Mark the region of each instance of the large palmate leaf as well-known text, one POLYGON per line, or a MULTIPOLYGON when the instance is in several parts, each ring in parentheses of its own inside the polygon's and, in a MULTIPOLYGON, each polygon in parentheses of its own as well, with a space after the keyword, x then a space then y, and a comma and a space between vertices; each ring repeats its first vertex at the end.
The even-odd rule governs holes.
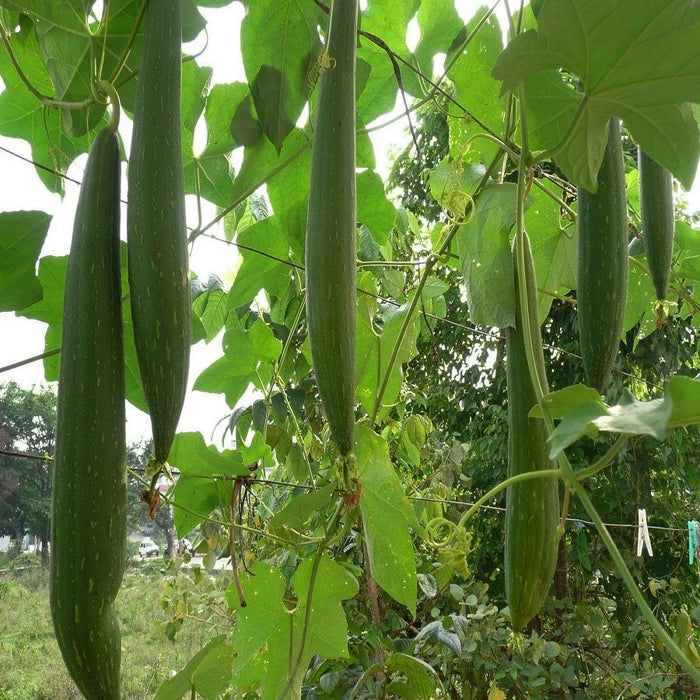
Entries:
MULTIPOLYGON (((195 128, 209 104, 212 68, 199 66, 195 61, 188 61, 183 64, 182 75, 182 97, 183 161, 185 172, 185 182, 186 192, 200 196, 219 206, 226 206, 231 202, 232 184, 229 162, 220 145, 196 155, 194 149, 195 128)), ((207 148, 213 138, 221 139, 222 126, 220 121, 216 133, 208 132, 207 148)), ((208 127, 216 123, 207 119, 208 127)), ((219 91, 217 91, 217 101, 220 101, 219 91)))
MULTIPOLYGON (((107 10, 103 17, 95 17, 91 12, 92 3, 88 0, 2 0, 1 5, 20 12, 31 18, 39 47, 54 89, 47 95, 63 102, 80 103, 91 98, 94 78, 109 78, 126 51, 141 8, 141 0, 113 0, 105 4, 107 10), (94 65, 101 65, 102 73, 97 77, 94 73, 94 65)), ((65 128, 73 135, 82 135, 96 126, 104 112, 104 105, 97 103, 89 109, 62 109, 65 128)), ((186 40, 194 38, 205 24, 191 0, 183 0, 183 36, 186 40)), ((141 47, 137 42, 128 54, 126 62, 127 74, 132 74, 137 70, 141 47)))
POLYGON ((531 242, 538 287, 550 293, 538 294, 538 307, 540 323, 545 321, 552 303, 553 297, 552 293, 567 293, 576 286, 576 249, 575 226, 573 222, 562 217, 559 203, 545 192, 550 192, 557 196, 561 196, 561 190, 545 180, 543 184, 544 191, 536 187, 532 189, 528 207, 525 213, 525 223, 531 242))
POLYGON ((0 212, 0 311, 20 310, 40 300, 42 296, 42 288, 35 274, 35 267, 51 221, 51 215, 38 211, 0 212))
POLYGON ((545 397, 553 417, 562 417, 561 421, 554 430, 551 436, 550 456, 555 457, 563 450, 584 435, 592 436, 601 431, 633 435, 648 435, 663 441, 668 429, 700 424, 700 380, 684 376, 676 376, 668 384, 663 397, 644 402, 638 401, 630 394, 623 396, 624 401, 614 406, 606 406, 594 390, 579 385, 566 388, 545 397))
POLYGON ((292 130, 303 108, 313 83, 311 76, 320 46, 317 27, 322 21, 319 9, 315 4, 298 0, 281 0, 273 3, 251 2, 242 24, 241 43, 244 66, 258 117, 268 138, 279 152, 285 138, 292 130))
POLYGON ((516 185, 509 183, 499 185, 490 185, 483 190, 477 201, 472 217, 458 229, 457 242, 465 285, 471 321, 477 324, 502 327, 515 325, 513 264, 509 240, 509 233, 515 222, 516 185))
POLYGON ((315 568, 313 559, 304 560, 293 575, 291 583, 297 597, 296 606, 290 610, 285 604, 285 581, 281 573, 260 562, 251 567, 253 576, 241 583, 247 604, 242 606, 233 590, 226 592, 229 605, 237 610, 237 619, 232 638, 232 645, 236 654, 233 666, 233 681, 239 690, 250 686, 261 685, 262 699, 285 697, 299 697, 301 683, 311 658, 315 655, 325 658, 348 657, 348 629, 342 602, 355 596, 358 591, 357 581, 348 571, 324 556, 315 568))
POLYGON ((232 649, 228 643, 226 634, 215 637, 190 659, 186 665, 174 676, 165 681, 156 694, 154 700, 180 700, 188 693, 198 692, 199 696, 208 700, 217 700, 229 685, 233 654, 232 649))
POLYGON ((276 295, 282 292, 288 283, 290 267, 286 262, 289 252, 289 247, 276 215, 254 223, 239 234, 236 240, 242 258, 242 262, 228 296, 228 308, 233 310, 253 300, 261 289, 265 289, 268 293, 276 295))
MULTIPOLYGON (((492 67, 503 48, 502 30, 496 17, 492 15, 486 19, 487 8, 481 8, 462 31, 447 57, 448 75, 454 85, 455 97, 470 118, 449 120, 450 150, 454 158, 458 160, 468 157, 470 161, 490 162, 497 150, 497 143, 483 138, 473 139, 474 134, 487 130, 494 134, 500 134, 504 123, 506 99, 499 94, 499 85, 491 76, 492 67)), ((455 107, 451 106, 449 111, 456 112, 455 107)))
POLYGON ((700 151, 697 126, 686 103, 700 101, 700 4, 683 0, 651 0, 641 3, 636 0, 547 0, 538 15, 538 29, 524 32, 510 43, 494 66, 493 75, 503 82, 503 91, 511 90, 542 71, 561 69, 579 79, 582 93, 566 86, 566 74, 544 74, 550 89, 559 81, 557 90, 539 90, 531 82, 528 107, 551 115, 544 147, 553 147, 572 129, 565 145, 556 154, 558 165, 578 184, 593 190, 605 145, 606 123, 612 115, 620 116, 645 151, 671 170, 687 188, 692 184, 700 151), (538 104, 537 92, 548 104, 538 104), (556 113, 567 115, 567 119, 556 119, 556 113), (568 116, 577 114, 574 123, 568 116))
POLYGON ((356 441, 355 450, 359 466, 359 479, 361 486, 360 506, 371 572, 378 585, 414 615, 417 595, 417 578, 411 531, 415 518, 413 510, 406 496, 401 481, 392 464, 386 441, 365 425, 357 425, 356 430, 356 441))
POLYGON ((400 306, 386 305, 378 310, 376 300, 369 296, 358 295, 356 343, 356 397, 368 414, 372 413, 381 386, 384 385, 384 393, 381 406, 377 413, 380 419, 385 417, 396 402, 401 388, 403 375, 402 365, 412 359, 417 353, 416 341, 420 330, 420 319, 417 313, 413 315, 402 338, 400 338, 402 329, 410 309, 410 302, 400 306), (397 345, 398 349, 393 365, 389 367, 391 356, 397 345))
MULTIPOLYGON (((78 139, 68 138, 62 128, 61 112, 55 109, 46 109, 40 100, 28 91, 11 60, 4 46, 0 46, 0 76, 6 88, 0 93, 0 133, 6 136, 23 139, 30 142, 33 160, 45 167, 37 167, 36 172, 47 188, 62 195, 64 191, 64 181, 61 175, 77 155, 88 150, 89 140, 85 137, 78 139)), ((15 60, 21 65, 26 78, 42 93, 52 94, 52 86, 31 23, 24 18, 19 18, 16 30, 12 33, 10 42, 15 60)))
MULTIPOLYGON (((29 0, 25 2, 15 2, 11 0, 3 0, 3 6, 26 13, 33 21, 35 34, 53 84, 56 99, 68 102, 79 102, 87 100, 91 95, 92 66, 91 59, 96 46, 90 29, 88 13, 91 3, 86 0, 29 0)), ((88 112, 82 111, 62 110, 68 131, 75 135, 82 134, 95 125, 105 108, 101 105, 96 112, 88 116, 88 112)), ((114 4, 121 7, 123 0, 114 4)))
POLYGON ((434 55, 438 53, 446 53, 462 28, 463 24, 454 6, 444 0, 421 0, 417 15, 417 19, 420 30, 420 37, 414 51, 415 58, 422 73, 428 76, 432 76, 434 55))
POLYGON ((272 332, 262 319, 258 318, 248 329, 234 324, 225 331, 223 341, 224 355, 203 371, 194 382, 194 390, 215 393, 223 393, 229 406, 233 408, 251 384, 259 389, 263 389, 272 376, 272 366, 278 358, 282 348, 280 341, 273 336, 272 332))
POLYGON ((357 221, 364 224, 371 231, 373 239, 382 246, 387 243, 388 235, 392 228, 395 220, 396 212, 395 208, 385 195, 384 186, 380 176, 375 172, 370 170, 366 170, 358 174, 356 183, 357 191, 357 221))
POLYGON ((310 157, 310 141, 308 136, 298 129, 294 129, 287 137, 279 154, 269 139, 259 139, 255 143, 245 146, 243 160, 234 179, 233 192, 234 201, 240 201, 248 197, 266 182, 271 204, 282 227, 282 231, 294 251, 301 260, 303 256, 308 197, 310 157))
MULTIPOLYGON (((56 351, 61 345, 62 321, 66 270, 68 257, 45 256, 40 259, 38 277, 43 293, 40 300, 15 313, 18 315, 45 323, 49 326, 46 331, 44 352, 56 351)), ((131 317, 129 313, 123 313, 126 390, 126 396, 128 401, 141 410, 148 411, 141 383, 136 355, 131 317)), ((46 381, 54 381, 58 380, 59 356, 54 354, 44 359, 44 373, 46 381)), ((128 292, 126 262, 126 243, 121 243, 121 277, 123 298, 127 298, 128 292)))
MULTIPOLYGON (((48 324, 45 336, 45 345, 44 352, 54 351, 60 348, 65 280, 68 257, 45 256, 40 259, 38 271, 38 279, 43 291, 41 299, 29 306, 15 313, 20 316, 48 324)), ((58 377, 58 367, 59 361, 57 356, 52 356, 44 359, 44 373, 47 381, 56 381, 58 377)), ((37 348, 30 354, 38 354, 42 350, 37 348)))

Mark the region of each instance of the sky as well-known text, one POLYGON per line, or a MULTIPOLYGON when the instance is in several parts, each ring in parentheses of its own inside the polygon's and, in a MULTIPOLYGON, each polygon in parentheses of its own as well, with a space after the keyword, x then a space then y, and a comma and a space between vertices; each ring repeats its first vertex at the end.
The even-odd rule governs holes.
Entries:
MULTIPOLYGON (((53 220, 41 255, 65 255, 68 251, 79 187, 67 181, 64 200, 44 188, 31 164, 0 150, 0 211, 40 209, 53 215, 53 220)), ((233 3, 217 10, 200 8, 209 20, 206 50, 197 61, 214 69, 213 81, 219 83, 245 80, 237 30, 244 13, 241 3, 233 3)), ((221 395, 191 391, 191 385, 200 372, 221 355, 220 339, 213 339, 208 346, 201 342, 192 347, 190 387, 179 426, 179 431, 200 430, 207 441, 216 442, 220 440, 224 423, 220 424, 214 436, 213 428, 231 412, 221 395)), ((43 352, 46 325, 9 313, 0 313, 0 367, 43 352)), ((219 276, 228 288, 235 275, 237 261, 235 248, 200 237, 191 256, 191 268, 199 277, 207 279, 211 273, 219 276)), ((399 144, 404 144, 408 138, 400 121, 390 129, 372 133, 380 173, 387 174, 389 166, 388 153, 399 144)), ((24 387, 45 383, 42 362, 35 363, 0 374, 0 382, 15 381, 24 387)), ((147 415, 127 404, 127 438, 130 443, 149 435, 150 427, 147 415)), ((28 159, 32 156, 29 145, 21 140, 0 137, 0 146, 28 159)), ((700 168, 692 192, 687 196, 691 209, 700 210, 700 168)), ((71 165, 67 174, 80 182, 85 163, 85 155, 71 165)), ((468 17, 481 2, 462 0, 458 5, 461 15, 468 17)), ((203 36, 185 49, 196 54, 204 45, 203 36)), ((127 146, 130 137, 128 120, 123 117, 121 130, 127 146)), ((214 208, 210 206, 203 211, 204 222, 214 217, 214 208)), ((125 164, 122 164, 122 191, 126 193, 125 164)), ((194 211, 194 197, 188 197, 188 206, 194 211)), ((122 227, 126 217, 122 211, 122 227)))

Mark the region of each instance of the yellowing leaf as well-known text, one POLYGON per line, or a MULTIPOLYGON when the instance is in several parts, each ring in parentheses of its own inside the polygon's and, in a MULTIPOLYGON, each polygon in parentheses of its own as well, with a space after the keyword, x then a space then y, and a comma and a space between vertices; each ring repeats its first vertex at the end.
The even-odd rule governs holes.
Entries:
POLYGON ((488 696, 488 700, 505 700, 506 696, 504 692, 500 690, 497 686, 494 685, 490 688, 488 696))

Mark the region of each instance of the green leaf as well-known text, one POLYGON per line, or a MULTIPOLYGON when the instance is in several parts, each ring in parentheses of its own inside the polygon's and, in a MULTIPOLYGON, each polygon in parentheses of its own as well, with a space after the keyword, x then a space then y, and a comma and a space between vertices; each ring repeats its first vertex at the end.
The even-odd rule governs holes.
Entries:
POLYGON ((245 607, 241 606, 233 586, 227 590, 226 597, 229 607, 238 611, 238 617, 232 636, 232 645, 236 654, 232 671, 233 682, 241 689, 263 681, 265 670, 265 660, 259 652, 267 646, 270 655, 275 651, 269 647, 270 638, 289 637, 291 614, 287 612, 283 602, 286 584, 281 572, 257 561, 251 567, 252 577, 241 581, 246 603, 245 607))
POLYGON ((666 399, 671 401, 672 407, 667 426, 670 428, 696 424, 700 424, 700 380, 682 376, 676 376, 669 383, 666 399))
POLYGON ((42 296, 42 289, 34 271, 51 221, 51 216, 41 211, 17 211, 15 212, 0 212, 0 311, 20 310, 40 300, 42 296))
POLYGON ((481 192, 472 216, 466 223, 460 226, 456 236, 471 321, 478 325, 502 327, 511 326, 515 323, 513 266, 509 235, 515 221, 516 186, 510 182, 500 185, 489 185, 481 192))
POLYGON ((250 368, 255 362, 255 355, 250 353, 247 345, 239 360, 225 355, 217 359, 200 373, 194 382, 193 389, 199 391, 211 393, 224 393, 228 407, 234 408, 251 383, 251 375, 250 368))
POLYGON ((562 81, 559 70, 542 70, 524 81, 524 97, 527 113, 527 123, 529 144, 531 148, 544 150, 554 148, 560 141, 575 118, 581 96, 573 84, 562 81))
POLYGON ((627 300, 625 308, 625 314, 621 334, 623 340, 627 331, 641 321, 640 327, 634 339, 637 343, 656 329, 656 320, 653 308, 656 299, 656 295, 651 278, 646 269, 633 259, 629 263, 627 300))
MULTIPOLYGON (((554 457, 584 434, 595 434, 597 430, 633 435, 649 435, 663 441, 667 429, 700 423, 700 380, 682 376, 677 376, 672 379, 667 386, 664 397, 644 402, 640 402, 628 394, 625 402, 608 408, 599 401, 592 401, 579 404, 571 411, 567 413, 551 435, 551 456, 554 457)), ((569 388, 581 395, 580 390, 569 388)))
MULTIPOLYGON (((525 223, 531 242, 538 287, 551 293, 538 295, 538 309, 540 322, 543 323, 549 312, 553 298, 552 293, 566 293, 576 287, 576 260, 577 250, 574 224, 561 216, 558 202, 538 188, 533 188, 529 205, 525 213, 525 223)), ((542 181, 545 188, 561 198, 561 189, 546 181, 542 181)))
POLYGON ((332 483, 319 489, 294 496, 284 507, 270 518, 268 525, 271 532, 289 536, 289 529, 299 530, 315 512, 319 511, 328 504, 335 487, 332 483))
POLYGON ((456 99, 467 111, 471 118, 449 120, 450 136, 450 153, 458 160, 468 157, 473 161, 489 163, 496 154, 498 147, 495 143, 482 138, 472 139, 475 134, 488 130, 493 134, 500 134, 504 124, 506 100, 499 94, 499 85, 491 76, 491 70, 503 47, 502 30, 497 19, 493 14, 480 26, 488 10, 483 6, 462 30, 448 53, 447 63, 449 67, 448 76, 454 83, 456 99), (458 56, 454 55, 457 48, 463 49, 458 56), (470 37, 469 43, 465 46, 466 37, 470 37))
POLYGON ((241 48, 245 70, 258 117, 268 138, 279 152, 286 137, 292 130, 301 113, 309 93, 309 74, 314 64, 320 42, 316 28, 321 22, 318 8, 312 3, 301 3, 296 0, 281 0, 273 3, 256 2, 249 5, 241 29, 241 48))
POLYGON ((239 108, 244 103, 250 104, 250 95, 247 84, 238 82, 227 84, 215 84, 208 93, 204 112, 207 128, 207 142, 201 156, 228 155, 237 144, 244 145, 236 140, 232 125, 239 108))
MULTIPOLYGON (((16 315, 35 320, 48 324, 45 339, 45 346, 44 351, 48 352, 60 348, 61 344, 62 314, 66 271, 68 256, 43 256, 39 262, 38 279, 43 291, 41 299, 35 303, 17 312, 16 315)), ((58 356, 44 358, 44 373, 47 381, 56 381, 58 377, 58 369, 59 361, 58 356)))
POLYGON ((228 315, 227 302, 227 295, 221 288, 215 287, 207 290, 197 296, 193 302, 193 316, 200 320, 203 331, 203 338, 207 344, 215 337, 216 337, 224 325, 228 315))
POLYGON ((361 19, 362 29, 382 38, 396 53, 407 54, 406 35, 406 27, 418 8, 419 0, 375 0, 362 15, 361 19))
POLYGON ((273 216, 255 223, 239 234, 236 240, 242 258, 242 262, 229 293, 227 303, 229 309, 235 309, 253 300, 260 290, 264 289, 273 295, 279 294, 285 289, 289 279, 290 267, 284 261, 288 260, 289 254, 288 244, 283 234, 277 217, 273 216))
MULTIPOLYGON (((91 80, 92 76, 91 53, 92 35, 88 25, 87 4, 82 0, 26 0, 21 3, 4 0, 3 4, 7 7, 26 13, 33 20, 35 34, 53 84, 56 98, 60 100, 79 102, 87 99, 91 94, 91 80)), ((75 135, 81 135, 94 126, 104 110, 104 106, 100 106, 100 114, 90 121, 85 119, 87 112, 82 110, 78 111, 62 110, 69 131, 75 135)))
POLYGON ((538 17, 545 0, 531 0, 531 7, 536 18, 537 17, 538 17))
MULTIPOLYGON (((37 167, 36 172, 49 191, 64 194, 64 181, 60 174, 65 171, 77 155, 88 150, 89 142, 86 137, 75 139, 68 138, 62 128, 62 113, 57 110, 47 110, 37 98, 29 92, 21 80, 4 47, 0 47, 0 76, 6 87, 0 94, 0 133, 6 136, 23 139, 31 144, 33 160, 49 169, 37 167)), ((32 26, 25 18, 20 18, 18 30, 11 35, 10 41, 15 57, 27 77, 37 89, 44 93, 52 94, 52 88, 32 26)))
MULTIPOLYGON (((64 289, 68 256, 45 256, 40 259, 38 276, 43 292, 41 300, 17 312, 17 315, 48 324, 45 339, 44 353, 60 348, 61 344, 64 289)), ((146 413, 148 409, 142 389, 135 348, 132 321, 129 313, 123 313, 126 390, 127 400, 146 413)), ((44 358, 44 374, 47 381, 58 381, 59 355, 44 358)), ((126 243, 121 242, 121 273, 122 295, 125 299, 128 294, 126 259, 126 243)))
POLYGON ((420 39, 414 51, 415 58, 422 73, 432 77, 434 56, 439 53, 446 53, 451 44, 463 26, 462 22, 453 4, 447 3, 443 0, 421 0, 417 15, 417 19, 420 30, 420 39))
MULTIPOLYGON (((399 341, 399 335, 410 308, 410 302, 400 306, 386 305, 377 314, 377 305, 375 300, 365 295, 358 295, 358 305, 356 339, 356 396, 368 413, 372 412, 379 388, 385 379, 393 350, 399 341)), ((416 342, 420 328, 420 319, 418 314, 414 314, 404 336, 387 382, 379 417, 386 415, 397 399, 402 385, 403 372, 402 365, 411 360, 417 353, 416 342)))
POLYGON ((301 681, 314 654, 324 658, 347 657, 347 623, 341 601, 354 597, 358 591, 357 581, 350 573, 326 557, 322 557, 316 569, 312 592, 310 588, 315 560, 307 559, 302 562, 292 578, 292 585, 297 595, 297 603, 293 610, 288 610, 283 603, 285 597, 285 582, 280 573, 262 563, 256 563, 252 569, 254 576, 242 582, 246 603, 245 607, 241 606, 233 590, 226 592, 229 605, 237 610, 237 619, 232 638, 232 645, 236 653, 233 669, 233 682, 239 689, 260 683, 263 699, 300 696, 301 681), (304 649, 301 643, 306 625, 304 649), (307 605, 311 602, 307 621, 307 605))
POLYGON ((396 215, 396 209, 387 198, 384 189, 384 184, 380 176, 374 171, 367 170, 358 174, 356 182, 357 192, 357 221, 364 224, 370 230, 375 241, 381 245, 386 244, 390 231, 393 227, 396 215))
POLYGON ((236 146, 255 146, 260 140, 263 134, 262 126, 253 113, 252 97, 249 93, 238 105, 230 122, 230 131, 236 146))
POLYGON ((594 437, 597 433, 595 426, 595 420, 600 417, 608 415, 608 411, 605 405, 600 401, 590 401, 578 405, 565 415, 550 437, 550 456, 553 460, 567 447, 575 442, 584 435, 594 437))
POLYGON ((174 512, 175 527, 180 536, 186 535, 207 518, 214 509, 229 507, 233 485, 232 477, 249 475, 249 471, 238 451, 228 450, 220 452, 213 446, 206 446, 201 433, 178 433, 175 438, 169 457, 169 463, 181 472, 171 493, 175 505, 174 512))
POLYGON ((672 409, 672 401, 668 399, 656 399, 645 402, 641 402, 630 396, 631 402, 613 406, 609 408, 607 414, 596 418, 592 422, 600 430, 627 434, 650 435, 661 441, 665 438, 665 431, 672 409))
MULTIPOLYGON (((385 51, 369 41, 362 41, 357 49, 358 79, 357 116, 360 123, 369 124, 380 116, 391 111, 395 103, 398 86, 392 65, 385 51), (368 70, 367 78, 363 85, 359 78, 359 73, 361 69, 368 70)), ((362 20, 362 27, 365 28, 363 15, 362 20)))
MULTIPOLYGON (((219 206, 228 206, 231 202, 233 187, 230 171, 230 164, 222 147, 229 144, 231 137, 222 143, 222 131, 228 132, 228 124, 213 123, 212 127, 217 130, 214 134, 208 133, 208 147, 210 138, 219 139, 212 143, 210 151, 206 148, 198 157, 194 154, 194 137, 195 129, 202 115, 209 103, 209 89, 211 78, 213 72, 211 68, 197 65, 195 61, 188 61, 183 64, 182 73, 182 95, 183 159, 186 192, 200 196, 219 206)), ((214 109, 222 97, 219 90, 214 100, 214 109)))
MULTIPOLYGON (((26 0, 22 2, 2 0, 2 5, 26 14, 34 22, 34 30, 53 88, 41 90, 43 94, 65 102, 81 103, 91 98, 94 78, 109 78, 129 47, 123 74, 133 75, 137 72, 140 58, 142 30, 137 41, 130 45, 130 39, 141 5, 137 0, 113 0, 106 4, 107 15, 97 18, 89 13, 94 3, 80 0, 26 0), (96 64, 102 66, 101 76, 95 76, 93 71, 96 64)), ((85 109, 61 109, 60 114, 67 132, 79 137, 97 126, 104 114, 105 105, 98 102, 85 109)), ((183 40, 192 41, 205 25, 192 0, 183 0, 183 40)), ((130 108, 131 99, 123 101, 125 108, 130 108)), ((23 71, 26 66, 20 61, 23 71)))
POLYGON ((430 174, 429 183, 431 194, 445 209, 459 215, 463 215, 470 198, 475 192, 480 181, 484 175, 486 170, 482 163, 465 162, 460 158, 447 157, 440 161, 430 174))
POLYGON ((215 637, 190 659, 186 665, 174 676, 163 683, 156 694, 154 700, 181 700, 185 694, 195 691, 202 697, 208 700, 215 700, 220 697, 230 683, 231 668, 233 660, 233 654, 231 646, 226 641, 227 635, 221 635, 215 637))
MULTIPOLYGON (((605 143, 607 120, 614 115, 621 117, 645 151, 668 168, 689 188, 694 178, 700 149, 700 139, 689 108, 681 103, 700 102, 700 45, 697 38, 700 27, 700 5, 682 0, 651 0, 641 5, 635 0, 547 0, 538 16, 538 29, 524 32, 511 41, 494 66, 493 76, 503 82, 504 93, 541 71, 561 68, 575 75, 581 80, 583 94, 570 93, 558 112, 571 111, 574 104, 580 115, 567 146, 557 157, 557 162, 575 183, 593 190, 605 143)), ((559 80, 563 82, 567 77, 560 73, 559 80)))
POLYGON ((398 602, 407 607, 411 614, 415 615, 417 590, 416 566, 411 535, 411 529, 416 519, 400 480, 392 465, 386 441, 365 425, 359 424, 356 428, 356 439, 355 452, 359 466, 359 479, 362 489, 360 505, 371 573, 379 586, 398 602))
POLYGON ((384 667, 389 674, 395 673, 403 676, 405 680, 393 681, 388 688, 393 693, 412 700, 422 700, 437 697, 444 691, 441 681, 435 669, 428 663, 417 657, 399 653, 394 653, 385 660, 384 667))
POLYGON ((270 201, 281 228, 282 234, 298 259, 303 259, 308 203, 311 154, 306 135, 299 131, 294 131, 286 140, 281 155, 282 162, 286 162, 287 166, 267 179, 267 190, 270 201))
MULTIPOLYGON (((543 399, 549 414, 554 420, 558 420, 562 418, 573 409, 585 403, 594 402, 598 402, 602 403, 602 399, 599 393, 594 389, 583 384, 575 384, 545 395, 543 399)), ((529 412, 530 417, 537 418, 541 418, 544 416, 538 403, 529 412)))
POLYGON ((238 326, 229 327, 224 336, 223 341, 225 354, 202 372, 194 382, 194 390, 215 393, 224 393, 228 405, 233 408, 251 384, 261 389, 271 377, 271 367, 277 360, 281 351, 281 343, 273 335, 271 330, 259 317, 248 329, 238 326))
POLYGON ((221 453, 214 445, 206 445, 202 434, 198 432, 177 433, 169 457, 169 463, 180 471, 180 478, 200 478, 222 476, 228 477, 233 476, 248 475, 248 470, 239 451, 235 450, 225 450, 221 453))
POLYGON ((245 148, 243 161, 234 181, 233 199, 238 201, 248 196, 267 181, 269 198, 284 235, 299 258, 303 258, 308 196, 310 157, 310 140, 301 130, 294 130, 285 140, 282 150, 279 154, 267 139, 262 139, 254 145, 245 148))
POLYGON ((285 77, 281 71, 272 66, 262 65, 259 70, 251 85, 251 93, 265 133, 279 151, 285 138, 294 129, 294 123, 286 114, 287 103, 290 101, 289 88, 285 77))

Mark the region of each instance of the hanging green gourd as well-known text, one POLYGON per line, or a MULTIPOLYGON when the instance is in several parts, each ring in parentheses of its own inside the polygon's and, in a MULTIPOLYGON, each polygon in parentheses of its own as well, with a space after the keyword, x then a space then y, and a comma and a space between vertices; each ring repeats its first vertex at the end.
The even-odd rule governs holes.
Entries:
POLYGON ((137 82, 128 173, 127 233, 130 302, 140 374, 152 424, 155 464, 150 467, 156 474, 166 463, 183 406, 188 379, 191 326, 191 297, 189 281, 181 133, 181 3, 168 0, 149 0, 143 50, 137 82))
POLYGON ((306 296, 309 339, 317 385, 330 430, 343 458, 353 451, 355 374, 356 240, 355 127, 355 68, 357 13, 357 0, 333 0, 325 51, 320 60, 320 86, 314 130, 305 254, 306 264, 306 296))
MULTIPOLYGON (((513 630, 519 632, 541 609, 548 595, 556 566, 558 545, 559 503, 557 478, 539 478, 511 484, 507 490, 505 528, 505 568, 506 594, 513 630)), ((524 315, 520 300, 516 293, 516 325, 506 329, 507 379, 509 432, 508 439, 508 477, 529 472, 555 468, 555 464, 548 456, 547 433, 543 419, 529 417, 529 413, 537 404, 537 394, 532 382, 527 360, 525 324, 529 324, 538 379, 543 390, 547 391, 547 382, 538 316, 537 292, 534 266, 528 235, 523 234, 528 316, 524 315)), ((515 269, 515 289, 518 290, 517 257, 517 237, 513 247, 515 269)))
POLYGON ((619 119, 611 118, 609 125, 608 140, 599 173, 597 190, 594 194, 581 186, 578 190, 578 208, 577 221, 578 243, 577 300, 580 345, 586 382, 602 394, 609 381, 618 350, 625 315, 628 281, 628 235, 625 172, 619 119))
MULTIPOLYGON (((669 170, 660 164, 639 148, 638 153, 639 191, 643 241, 648 265, 658 302, 666 302, 673 253, 675 220, 673 192, 673 177, 669 170)), ((665 315, 663 303, 657 306, 657 320, 659 326, 663 326, 665 315)))
POLYGON ((125 387, 120 269, 120 151, 117 133, 119 104, 112 89, 114 112, 111 124, 97 134, 90 151, 79 196, 66 275, 59 380, 52 502, 50 605, 57 641, 70 675, 88 700, 119 700, 120 692, 121 637, 114 606, 126 562, 126 476, 125 387))

